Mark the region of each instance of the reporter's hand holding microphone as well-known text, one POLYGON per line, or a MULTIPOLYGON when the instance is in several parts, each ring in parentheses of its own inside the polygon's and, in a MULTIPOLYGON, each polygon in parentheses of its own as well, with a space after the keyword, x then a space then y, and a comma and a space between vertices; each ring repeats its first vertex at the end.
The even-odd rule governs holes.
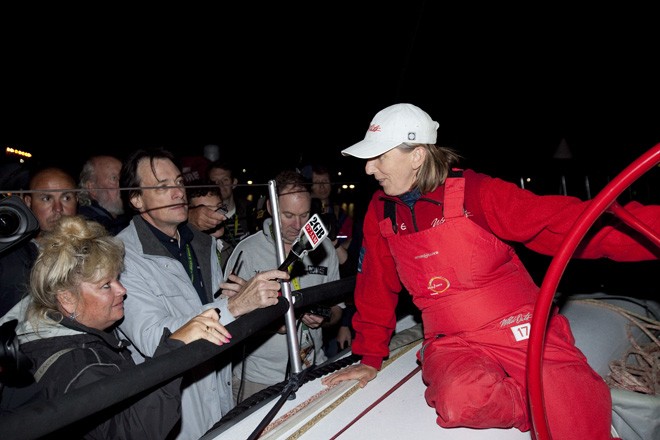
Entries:
MULTIPOLYGON (((229 298, 228 307, 233 316, 237 317, 250 312, 256 309, 276 305, 280 294, 280 281, 288 281, 290 277, 287 269, 290 264, 303 257, 311 250, 315 249, 327 236, 327 230, 317 215, 313 215, 304 226, 298 239, 293 245, 289 254, 278 268, 270 271, 259 272, 247 281, 234 273, 241 263, 241 253, 239 252, 232 271, 225 282, 220 285, 221 293, 229 298)), ((322 324, 323 317, 314 317, 313 320, 321 319, 322 324)))

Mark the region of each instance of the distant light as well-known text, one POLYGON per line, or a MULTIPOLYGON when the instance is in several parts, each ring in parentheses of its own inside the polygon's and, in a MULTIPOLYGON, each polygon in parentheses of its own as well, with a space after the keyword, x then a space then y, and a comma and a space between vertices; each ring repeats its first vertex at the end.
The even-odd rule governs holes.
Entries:
POLYGON ((350 184, 349 187, 351 189, 355 189, 355 185, 354 184, 350 184))
POLYGON ((242 173, 246 173, 247 171, 244 167, 242 170, 242 173))
POLYGON ((348 189, 348 185, 347 184, 343 184, 342 187, 342 189, 348 189))
POLYGON ((531 178, 529 177, 527 177, 526 180, 528 183, 531 182, 531 178))
POLYGON ((6 147, 6 153, 9 154, 17 155, 22 156, 29 158, 33 157, 32 156, 32 154, 28 152, 26 152, 9 147, 6 147))
POLYGON ((252 185, 253 183, 253 181, 252 180, 248 180, 247 183, 248 185, 252 185))
POLYGON ((341 176, 342 174, 341 170, 340 172, 339 170, 337 173, 338 176, 341 176))

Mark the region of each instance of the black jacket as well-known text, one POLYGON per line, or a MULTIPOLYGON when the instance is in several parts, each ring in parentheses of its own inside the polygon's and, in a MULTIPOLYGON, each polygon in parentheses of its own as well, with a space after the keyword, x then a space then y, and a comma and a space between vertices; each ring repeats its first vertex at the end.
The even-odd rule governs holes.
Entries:
POLYGON ((25 296, 27 296, 29 283, 30 272, 38 254, 38 249, 36 244, 32 241, 27 241, 13 248, 0 253, 0 317, 4 315, 25 296))
POLYGON ((111 235, 116 235, 130 223, 131 215, 126 214, 122 214, 116 217, 115 217, 104 208, 100 206, 96 200, 92 200, 90 205, 82 205, 78 206, 77 213, 91 220, 94 220, 102 224, 111 235))
MULTIPOLYGON (((88 328, 67 318, 58 324, 49 320, 41 321, 36 332, 29 321, 22 322, 17 329, 21 351, 33 362, 30 372, 33 376, 52 354, 61 354, 45 371, 38 382, 24 388, 5 388, 2 397, 4 410, 31 403, 40 399, 50 399, 122 372, 135 365, 127 347, 129 343, 118 338, 115 332, 105 332, 88 328)), ((59 433, 52 433, 53 437, 97 439, 165 439, 173 435, 169 432, 178 425, 181 417, 180 404, 181 379, 177 378, 149 393, 141 393, 114 406, 103 410, 61 429, 59 433)), ((170 332, 166 328, 157 352, 157 356, 184 344, 180 341, 169 339, 170 332)), ((100 400, 104 396, 94 396, 100 400)))

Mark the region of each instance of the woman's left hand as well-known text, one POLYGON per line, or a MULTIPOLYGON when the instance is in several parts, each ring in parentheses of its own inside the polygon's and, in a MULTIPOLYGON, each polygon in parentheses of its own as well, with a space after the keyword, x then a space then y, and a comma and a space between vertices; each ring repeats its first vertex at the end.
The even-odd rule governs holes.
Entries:
POLYGON ((194 317, 176 331, 170 337, 173 339, 179 340, 187 344, 200 339, 205 339, 217 345, 222 345, 231 341, 231 335, 223 325, 219 321, 219 315, 215 308, 211 308, 194 317))
POLYGON ((322 378, 321 382, 323 385, 330 386, 349 380, 358 380, 359 388, 364 388, 368 382, 374 379, 377 375, 378 371, 376 368, 363 364, 355 364, 344 368, 326 377, 322 378))

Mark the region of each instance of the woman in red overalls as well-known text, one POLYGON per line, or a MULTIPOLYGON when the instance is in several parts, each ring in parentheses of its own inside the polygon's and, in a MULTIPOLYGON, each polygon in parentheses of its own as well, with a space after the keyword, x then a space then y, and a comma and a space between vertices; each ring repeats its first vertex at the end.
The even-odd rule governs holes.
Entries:
MULTIPOLYGON (((435 146, 438 125, 425 112, 412 104, 397 104, 381 110, 372 121, 364 139, 341 153, 367 159, 365 170, 383 187, 373 195, 364 221, 362 250, 356 284, 353 353, 363 356, 360 364, 346 368, 322 380, 327 385, 358 378, 362 387, 376 376, 384 357, 389 355, 388 345, 396 324, 395 310, 402 283, 422 313, 425 342, 418 354, 426 387, 425 399, 438 412, 437 423, 443 427, 504 428, 530 429, 525 372, 528 339, 534 304, 539 290, 511 246, 505 242, 520 242, 533 250, 550 256, 558 249, 567 231, 589 203, 569 196, 537 196, 510 183, 468 170, 455 169, 459 157, 450 149, 435 146)), ((607 384, 588 364, 583 354, 576 347, 567 319, 554 312, 545 339, 543 374, 545 406, 553 439, 610 439, 611 399, 607 384)), ((606 226, 585 241, 573 256, 581 258, 610 258, 621 262, 657 259, 655 247, 632 240, 620 227, 606 226)), ((643 206, 633 201, 625 208, 654 229, 660 229, 660 206, 643 206)))

